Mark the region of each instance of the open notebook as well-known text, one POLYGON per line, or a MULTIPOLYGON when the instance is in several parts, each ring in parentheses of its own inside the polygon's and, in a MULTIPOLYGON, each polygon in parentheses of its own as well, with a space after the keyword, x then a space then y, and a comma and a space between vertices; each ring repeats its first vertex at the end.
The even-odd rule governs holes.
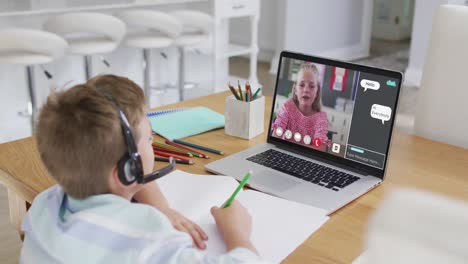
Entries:
MULTIPOLYGON (((240 192, 236 198, 247 208, 252 218, 252 231, 251 240, 261 256, 266 260, 277 263, 284 259, 302 243, 323 224, 328 220, 325 210, 279 198, 252 190, 245 190, 240 192)), ((197 223, 204 229, 208 236, 207 249, 208 253, 221 254, 226 252, 224 241, 218 232, 213 218, 210 212, 210 208, 215 205, 220 206, 226 201, 238 185, 236 180, 228 176, 199 175, 191 174, 177 170, 157 181, 162 191, 172 207, 197 223)))

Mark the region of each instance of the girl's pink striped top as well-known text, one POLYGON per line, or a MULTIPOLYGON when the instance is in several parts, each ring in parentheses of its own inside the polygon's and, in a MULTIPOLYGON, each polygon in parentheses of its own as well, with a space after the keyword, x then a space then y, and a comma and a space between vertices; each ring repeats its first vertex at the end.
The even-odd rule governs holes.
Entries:
POLYGON ((304 144, 303 138, 308 134, 311 138, 312 145, 315 138, 319 138, 323 145, 329 146, 329 140, 327 136, 328 130, 328 125, 327 114, 324 112, 318 112, 309 116, 306 116, 302 114, 292 99, 288 99, 284 104, 277 116, 277 117, 272 126, 272 132, 274 136, 277 136, 275 131, 277 127, 281 127, 283 131, 282 139, 287 140, 284 132, 289 129, 293 135, 289 141, 295 142, 294 139, 294 134, 298 131, 301 135, 301 144, 304 144))

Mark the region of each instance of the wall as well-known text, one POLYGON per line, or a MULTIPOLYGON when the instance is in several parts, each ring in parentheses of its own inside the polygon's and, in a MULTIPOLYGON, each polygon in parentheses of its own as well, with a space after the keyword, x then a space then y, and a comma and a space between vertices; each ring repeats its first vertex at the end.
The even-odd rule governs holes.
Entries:
POLYGON ((363 5, 363 0, 353 1, 330 0, 328 1, 288 1, 288 5, 286 11, 287 18, 285 32, 285 48, 311 54, 315 54, 339 48, 345 46, 352 46, 360 43, 362 15, 360 16, 363 5))
POLYGON ((374 5, 372 36, 374 38, 397 41, 398 40, 409 39, 411 35, 412 20, 414 12, 414 0, 396 0, 392 1, 382 0, 375 0, 374 5))
POLYGON ((293 1, 280 1, 278 9, 279 14, 278 16, 283 20, 278 22, 279 33, 278 42, 270 73, 274 73, 277 68, 277 62, 280 52, 284 49, 319 56, 334 58, 342 60, 352 60, 368 56, 369 54, 371 26, 372 26, 372 8, 373 4, 372 0, 356 0, 352 1, 330 0, 326 1, 314 0, 295 0, 293 1))
POLYGON ((464 5, 468 6, 468 0, 416 0, 415 6, 415 10, 410 51, 408 67, 405 72, 405 83, 408 85, 420 86, 421 83, 422 73, 425 61, 426 53, 429 43, 430 34, 432 30, 433 18, 436 11, 440 4, 445 4, 464 5))
POLYGON ((439 5, 445 1, 440 0, 416 0, 415 7, 415 12, 413 20, 412 35, 410 48, 409 63, 405 73, 405 84, 419 86, 421 82, 422 72, 426 55, 426 51, 428 47, 429 38, 432 28, 433 17, 439 5))
MULTIPOLYGON (((363 19, 366 19, 363 12, 365 3, 373 1, 367 0, 355 0, 351 1, 333 0, 324 1, 316 0, 261 0, 261 10, 259 26, 259 60, 266 61, 272 60, 274 54, 283 49, 295 50, 300 52, 338 58, 348 60, 368 56, 369 48, 361 42, 363 31, 362 27, 363 19)), ((247 19, 238 19, 231 22, 230 29, 232 42, 247 45, 249 41, 249 32, 244 31, 249 28, 247 19)), ((275 74, 277 66, 272 67, 275 74)), ((369 30, 371 25, 369 20, 369 30)))

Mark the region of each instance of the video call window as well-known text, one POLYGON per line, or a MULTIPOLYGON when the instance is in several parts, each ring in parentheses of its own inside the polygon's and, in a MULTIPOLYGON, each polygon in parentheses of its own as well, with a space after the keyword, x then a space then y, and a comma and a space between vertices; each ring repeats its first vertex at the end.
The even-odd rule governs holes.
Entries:
POLYGON ((396 84, 394 80, 388 80, 383 86, 381 83, 385 77, 327 65, 287 58, 283 58, 279 77, 272 122, 272 136, 287 141, 378 168, 383 168, 388 145, 392 112, 397 94, 396 84), (389 89, 393 91, 382 92, 382 88, 389 89), (357 108, 360 116, 353 114, 357 108), (368 144, 368 138, 372 143, 368 144), (387 104, 380 104, 382 101, 387 104))

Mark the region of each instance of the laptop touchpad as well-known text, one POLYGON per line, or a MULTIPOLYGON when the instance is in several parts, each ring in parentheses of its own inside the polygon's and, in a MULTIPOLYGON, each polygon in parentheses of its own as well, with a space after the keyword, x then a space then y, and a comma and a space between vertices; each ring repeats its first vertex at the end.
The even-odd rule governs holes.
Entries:
POLYGON ((293 179, 286 177, 280 174, 273 171, 265 170, 255 172, 250 180, 253 188, 257 187, 262 188, 260 187, 265 187, 274 191, 278 191, 282 192, 295 186, 300 184, 293 179))

